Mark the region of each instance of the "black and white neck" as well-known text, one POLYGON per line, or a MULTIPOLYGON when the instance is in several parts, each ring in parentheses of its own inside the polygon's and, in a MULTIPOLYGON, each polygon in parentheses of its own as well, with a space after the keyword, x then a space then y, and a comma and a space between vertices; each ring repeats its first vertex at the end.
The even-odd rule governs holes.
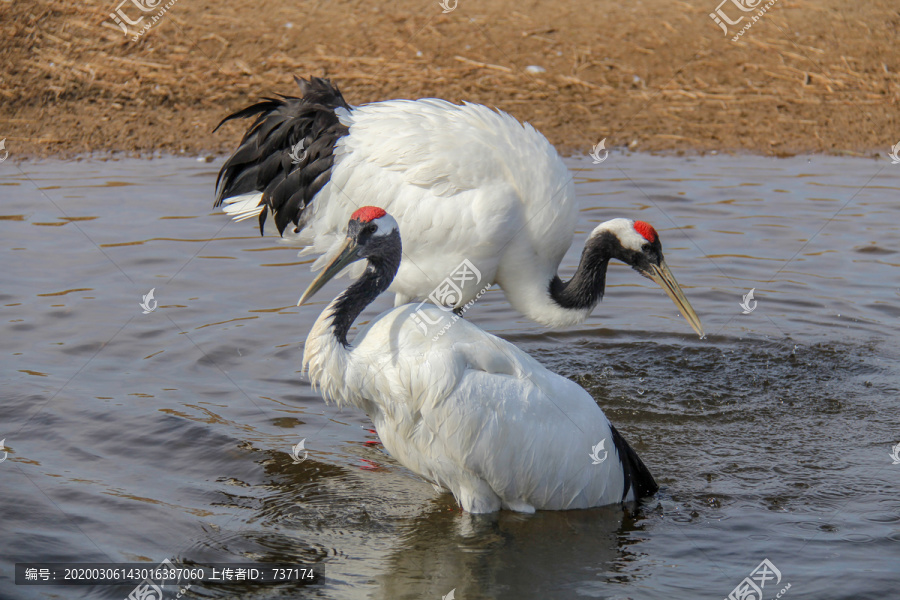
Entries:
POLYGON ((366 260, 366 267, 362 275, 332 301, 316 320, 306 340, 302 365, 315 389, 319 385, 324 398, 336 400, 340 406, 342 399, 349 399, 355 405, 370 414, 377 408, 354 392, 354 387, 362 382, 348 380, 348 365, 354 361, 354 349, 349 343, 347 337, 350 329, 360 313, 390 286, 399 268, 402 252, 399 229, 396 221, 381 208, 367 206, 355 211, 351 217, 346 238, 328 252, 329 262, 305 291, 297 305, 302 305, 329 281, 349 265, 357 261, 366 260))
POLYGON ((531 265, 530 271, 537 269, 540 273, 527 277, 504 277, 503 286, 515 308, 530 318, 549 327, 558 327, 580 324, 588 317, 604 295, 608 265, 611 259, 619 260, 642 272, 653 262, 661 262, 662 254, 658 237, 652 227, 645 223, 619 217, 595 227, 586 241, 578 267, 573 276, 567 281, 563 281, 556 272, 558 264, 531 265))
POLYGON ((383 253, 369 256, 367 265, 363 275, 352 284, 332 302, 326 312, 330 317, 332 334, 343 346, 348 347, 347 335, 353 323, 362 311, 390 286, 399 267, 402 251, 399 233, 395 229, 393 234, 389 235, 381 242, 383 253))

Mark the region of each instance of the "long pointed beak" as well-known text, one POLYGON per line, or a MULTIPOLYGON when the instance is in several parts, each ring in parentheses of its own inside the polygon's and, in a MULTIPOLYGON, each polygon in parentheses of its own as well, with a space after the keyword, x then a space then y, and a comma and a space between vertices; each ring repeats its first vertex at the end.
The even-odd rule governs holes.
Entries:
POLYGON ((361 258, 358 253, 359 247, 355 240, 348 237, 336 256, 322 271, 313 281, 305 291, 299 300, 296 306, 301 306, 329 281, 339 273, 343 268, 361 258))
POLYGON ((665 262, 662 260, 659 266, 654 265, 647 271, 641 271, 644 275, 651 279, 663 288, 663 289, 676 305, 682 314, 696 333, 702 338, 704 334, 700 320, 690 303, 684 295, 679 285, 665 262))

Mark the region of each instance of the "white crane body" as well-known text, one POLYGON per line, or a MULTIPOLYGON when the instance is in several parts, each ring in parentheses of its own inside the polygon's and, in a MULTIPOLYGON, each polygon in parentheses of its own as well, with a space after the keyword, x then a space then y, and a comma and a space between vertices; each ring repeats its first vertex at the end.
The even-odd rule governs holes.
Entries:
POLYGON ((517 347, 461 319, 437 336, 420 326, 417 316, 431 323, 446 318, 447 312, 435 306, 409 304, 385 311, 360 330, 352 342, 346 338, 356 317, 389 285, 400 264, 402 254, 398 223, 380 207, 365 207, 353 213, 345 240, 298 302, 302 304, 336 274, 358 260, 365 266, 359 278, 325 308, 313 325, 304 348, 303 366, 312 384, 327 401, 364 410, 372 420, 384 446, 397 461, 439 488, 450 490, 464 509, 475 514, 505 509, 523 512, 585 508, 634 500, 656 492, 656 483, 638 456, 606 418, 589 393, 575 383, 550 371, 517 347))

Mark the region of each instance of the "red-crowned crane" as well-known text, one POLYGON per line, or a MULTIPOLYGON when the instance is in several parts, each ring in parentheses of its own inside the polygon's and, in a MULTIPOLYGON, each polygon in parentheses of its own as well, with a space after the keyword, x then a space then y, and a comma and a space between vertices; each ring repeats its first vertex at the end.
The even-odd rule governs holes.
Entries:
POLYGON ((415 299, 425 299, 466 260, 481 277, 468 277, 444 303, 459 309, 476 297, 487 282, 499 284, 513 307, 533 320, 552 328, 584 322, 604 293, 608 260, 621 260, 663 287, 697 334, 703 336, 701 323, 664 261, 659 236, 648 223, 619 218, 598 225, 588 236, 578 269, 569 281, 562 281, 556 271, 572 241, 577 217, 573 179, 557 152, 543 135, 503 112, 475 104, 456 105, 439 99, 389 100, 351 108, 331 81, 314 77, 309 80, 296 79, 303 97, 268 98, 223 119, 256 117, 237 148, 219 171, 216 203, 237 220, 258 217, 261 234, 270 211, 282 236, 306 247, 304 253, 324 254, 312 267, 319 269, 342 239, 347 217, 362 205, 380 205, 394 216, 404 232, 404 255, 391 287, 397 307, 415 299))
POLYGON ((450 490, 464 510, 474 513, 494 512, 502 508, 522 512, 584 508, 637 500, 655 493, 658 487, 646 466, 609 421, 589 393, 575 383, 551 372, 517 347, 461 319, 439 336, 429 337, 415 325, 414 311, 427 311, 431 320, 448 314, 435 306, 406 304, 383 312, 358 333, 351 345, 346 336, 361 311, 390 286, 401 266, 400 225, 381 208, 366 206, 352 213, 342 245, 299 300, 304 303, 343 268, 363 260, 364 273, 324 309, 314 324, 305 344, 303 363, 312 384, 329 401, 362 409, 370 416, 385 448, 397 461, 441 489, 450 490))

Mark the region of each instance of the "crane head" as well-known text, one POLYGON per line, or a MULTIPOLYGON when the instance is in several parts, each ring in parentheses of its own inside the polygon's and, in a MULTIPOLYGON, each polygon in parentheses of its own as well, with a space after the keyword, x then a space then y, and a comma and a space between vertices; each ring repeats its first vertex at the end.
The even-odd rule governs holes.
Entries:
POLYGON ((365 206, 352 213, 348 226, 347 235, 343 242, 333 250, 329 252, 332 256, 326 265, 302 295, 297 305, 302 305, 329 281, 350 264, 362 259, 377 260, 385 258, 387 254, 400 251, 394 249, 399 247, 399 227, 394 218, 381 208, 369 206, 365 206))
POLYGON ((618 218, 603 223, 594 229, 586 246, 595 249, 602 258, 614 258, 631 266, 634 270, 658 284, 676 305, 691 327, 700 337, 704 336, 702 325, 695 311, 685 296, 666 263, 663 255, 659 236, 654 228, 646 222, 622 218, 618 218))

